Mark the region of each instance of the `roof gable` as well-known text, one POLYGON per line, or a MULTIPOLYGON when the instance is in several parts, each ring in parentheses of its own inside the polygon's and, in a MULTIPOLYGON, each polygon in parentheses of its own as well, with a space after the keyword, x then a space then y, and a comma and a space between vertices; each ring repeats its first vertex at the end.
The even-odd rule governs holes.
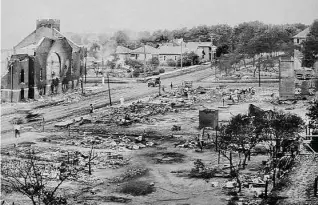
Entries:
POLYGON ((115 53, 118 54, 129 54, 132 50, 128 48, 121 46, 117 46, 115 53))
POLYGON ((80 46, 79 46, 75 43, 66 37, 64 35, 54 28, 53 29, 46 27, 41 27, 34 31, 30 34, 14 47, 14 49, 18 49, 26 47, 32 45, 32 43, 35 47, 39 42, 44 37, 56 40, 56 39, 61 38, 66 38, 66 39, 72 48, 75 52, 79 50, 80 50, 80 46))
POLYGON ((131 51, 131 53, 136 54, 145 54, 143 53, 150 54, 159 54, 159 50, 153 47, 146 45, 145 46, 137 48, 137 49, 131 51))
POLYGON ((309 32, 310 32, 310 28, 309 27, 299 33, 292 38, 306 38, 309 32))

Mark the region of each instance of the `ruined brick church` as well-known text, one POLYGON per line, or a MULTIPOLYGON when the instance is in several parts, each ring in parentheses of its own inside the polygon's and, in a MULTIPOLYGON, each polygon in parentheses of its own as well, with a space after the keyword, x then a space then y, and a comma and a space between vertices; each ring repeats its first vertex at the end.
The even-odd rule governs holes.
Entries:
POLYGON ((18 102, 24 99, 36 99, 41 95, 49 95, 53 93, 60 93, 75 88, 79 83, 79 79, 84 73, 84 63, 85 49, 70 40, 60 33, 60 21, 55 19, 42 19, 36 21, 36 29, 13 48, 13 54, 8 63, 7 73, 1 80, 1 99, 4 101, 18 102))

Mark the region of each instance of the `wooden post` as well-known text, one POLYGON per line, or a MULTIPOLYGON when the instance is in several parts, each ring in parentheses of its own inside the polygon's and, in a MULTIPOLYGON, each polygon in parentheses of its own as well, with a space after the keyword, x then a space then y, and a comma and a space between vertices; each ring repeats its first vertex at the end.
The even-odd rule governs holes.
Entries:
POLYGON ((266 199, 268 195, 267 191, 268 193, 268 180, 266 180, 265 185, 265 197, 266 199))
POLYGON ((43 116, 43 118, 42 121, 43 119, 42 124, 42 130, 44 133, 44 126, 45 120, 43 116))
POLYGON ((307 131, 308 127, 308 126, 307 124, 305 130, 306 128, 306 138, 308 134, 308 129, 307 131))
POLYGON ((108 86, 109 100, 110 106, 112 106, 111 97, 110 89, 109 78, 109 73, 107 74, 108 82, 108 86))
POLYGON ((218 165, 220 162, 220 157, 221 151, 219 149, 218 156, 218 165))
POLYGON ((318 177, 315 178, 314 187, 314 196, 317 197, 317 191, 318 181, 318 177))
POLYGON ((261 87, 261 74, 260 71, 261 73, 260 68, 261 68, 260 61, 260 56, 259 58, 259 87, 261 87))
POLYGON ((216 135, 215 146, 215 150, 217 153, 218 149, 218 143, 217 139, 218 141, 217 128, 216 130, 216 135))
POLYGON ((68 160, 67 158, 68 161, 68 165, 69 163, 69 152, 67 152, 68 156, 68 160))

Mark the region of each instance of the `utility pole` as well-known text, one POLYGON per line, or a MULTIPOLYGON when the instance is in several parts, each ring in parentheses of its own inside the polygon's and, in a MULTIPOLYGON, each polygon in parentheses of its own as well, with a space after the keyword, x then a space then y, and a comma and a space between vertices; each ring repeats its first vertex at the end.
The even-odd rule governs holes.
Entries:
POLYGON ((182 63, 183 65, 183 61, 182 57, 183 59, 182 54, 182 47, 183 39, 181 42, 181 70, 183 66, 182 63))
POLYGON ((13 101, 13 66, 11 63, 11 104, 13 101))
POLYGON ((212 61, 213 58, 212 57, 213 51, 212 53, 213 41, 213 37, 211 34, 211 52, 210 53, 211 57, 210 55, 211 60, 210 58, 211 62, 211 70, 213 68, 212 64, 213 60, 212 61))
POLYGON ((108 82, 108 86, 109 98, 110 106, 112 106, 111 97, 110 88, 109 77, 109 73, 107 74, 108 82))
POLYGON ((145 74, 146 60, 146 54, 145 47, 145 43, 143 47, 144 47, 144 67, 143 72, 145 76, 145 74))
POLYGON ((259 61, 258 65, 259 63, 259 87, 261 87, 261 79, 260 66, 261 68, 260 59, 262 57, 259 57, 258 61, 259 61))
POLYGON ((86 65, 87 61, 87 57, 85 55, 85 85, 87 81, 86 80, 87 72, 86 65))

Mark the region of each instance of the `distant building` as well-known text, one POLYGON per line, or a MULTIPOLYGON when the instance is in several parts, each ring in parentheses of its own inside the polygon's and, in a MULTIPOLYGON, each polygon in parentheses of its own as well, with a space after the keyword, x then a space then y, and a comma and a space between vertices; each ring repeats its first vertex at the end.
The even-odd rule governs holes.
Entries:
POLYGON ((309 33, 310 29, 309 27, 299 33, 293 37, 294 43, 294 45, 301 45, 302 42, 306 40, 307 34, 309 33))
POLYGON ((164 44, 163 46, 159 47, 159 59, 160 63, 165 64, 166 64, 168 59, 173 60, 176 62, 181 58, 181 52, 183 53, 182 54, 190 52, 194 52, 195 53, 199 56, 199 60, 202 61, 202 60, 209 61, 215 57, 216 46, 214 46, 209 42, 183 42, 178 44, 181 44, 177 46, 173 46, 169 44, 164 44))
POLYGON ((83 68, 85 51, 84 48, 76 44, 60 33, 60 21, 55 19, 44 19, 36 21, 36 29, 13 48, 13 54, 8 63, 8 71, 6 75, 1 78, 1 96, 2 100, 16 102, 28 98, 36 99, 40 95, 49 95, 53 93, 58 93, 73 88, 78 85, 78 81, 80 77, 84 72, 83 68))
POLYGON ((144 46, 143 46, 131 51, 130 53, 130 57, 133 59, 140 60, 144 61, 144 60, 148 61, 149 60, 153 58, 151 57, 159 57, 159 50, 153 47, 146 45, 144 46))
POLYGON ((129 58, 131 54, 130 54, 132 50, 128 48, 121 46, 117 46, 115 53, 121 61, 123 61, 129 58))
POLYGON ((169 60, 172 60, 176 62, 181 58, 181 52, 184 53, 187 51, 185 47, 183 46, 181 50, 181 46, 161 46, 159 49, 159 60, 160 64, 167 64, 168 59, 169 60))

